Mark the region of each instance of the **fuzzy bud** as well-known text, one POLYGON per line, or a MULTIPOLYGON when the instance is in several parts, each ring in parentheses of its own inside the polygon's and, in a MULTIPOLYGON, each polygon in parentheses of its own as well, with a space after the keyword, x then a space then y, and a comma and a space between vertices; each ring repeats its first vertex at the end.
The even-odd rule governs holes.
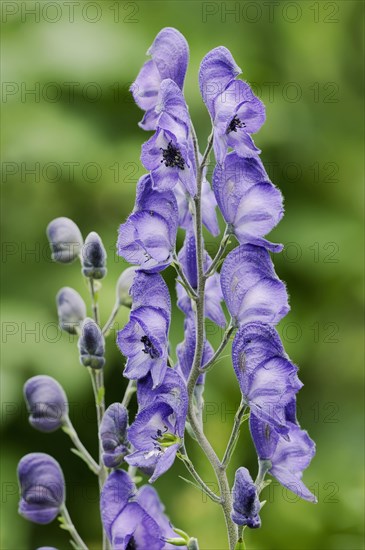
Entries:
POLYGON ((60 327, 71 334, 76 334, 79 326, 86 316, 86 305, 78 292, 69 287, 63 287, 58 293, 56 297, 57 308, 60 327))
POLYGON ((105 360, 104 356, 105 350, 105 343, 104 338, 100 329, 96 322, 90 318, 86 318, 83 322, 81 329, 81 336, 78 343, 80 354, 80 360, 83 365, 87 367, 91 367, 93 369, 100 369, 104 366, 105 360))
POLYGON ((106 263, 106 252, 101 239, 96 232, 90 232, 86 239, 82 249, 82 272, 85 277, 96 279, 102 279, 107 274, 106 263))
POLYGON ((79 256, 83 243, 83 239, 80 231, 78 227, 71 219, 64 217, 60 217, 51 221, 48 225, 46 230, 52 253, 52 259, 57 262, 64 263, 71 263, 79 256))

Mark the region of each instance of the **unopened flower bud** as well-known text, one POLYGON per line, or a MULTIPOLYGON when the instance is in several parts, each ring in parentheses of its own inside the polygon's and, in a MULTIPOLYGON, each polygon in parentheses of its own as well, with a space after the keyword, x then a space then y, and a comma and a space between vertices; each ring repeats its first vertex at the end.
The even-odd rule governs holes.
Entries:
POLYGON ((231 515, 232 520, 238 525, 248 526, 250 528, 257 528, 261 526, 261 521, 259 515, 261 505, 258 496, 256 487, 248 470, 243 467, 239 467, 236 472, 233 488, 233 509, 231 515))
POLYGON ((44 432, 51 432, 62 426, 64 418, 68 415, 68 404, 66 395, 61 385, 52 377, 44 375, 39 375, 31 378, 24 384, 24 395, 29 415, 29 421, 32 426, 38 430, 44 432))
POLYGON ((85 277, 96 279, 101 279, 107 274, 106 263, 106 252, 100 237, 96 232, 90 232, 86 239, 82 249, 82 272, 85 277))
POLYGON ((71 263, 79 256, 83 243, 83 239, 80 231, 78 227, 71 219, 64 217, 60 217, 51 221, 47 227, 47 235, 52 252, 52 259, 57 262, 66 263, 71 263))
POLYGON ((130 295, 130 289, 132 285, 136 271, 136 267, 130 267, 123 271, 123 272, 120 276, 117 282, 116 291, 116 298, 120 305, 130 308, 132 304, 132 299, 130 295))
POLYGON ((19 513, 27 519, 35 523, 42 524, 47 524, 54 520, 58 515, 65 498, 65 484, 63 474, 59 464, 56 460, 47 454, 43 453, 31 453, 24 456, 19 462, 17 472, 20 486, 21 498, 19 505, 19 513))
POLYGON ((86 305, 78 292, 69 287, 63 287, 58 293, 56 297, 57 308, 60 327, 64 330, 72 334, 76 334, 79 326, 86 316, 86 305))
POLYGON ((81 335, 78 344, 80 355, 80 360, 83 365, 87 367, 91 367, 93 369, 100 369, 104 366, 105 360, 104 356, 105 348, 105 343, 104 338, 100 329, 96 322, 90 318, 86 318, 83 322, 81 329, 81 335))
POLYGON ((124 457, 128 451, 127 431, 128 425, 128 413, 126 408, 120 403, 114 403, 108 407, 103 416, 100 426, 99 434, 103 449, 103 461, 106 467, 111 468, 118 468, 123 462, 124 457))

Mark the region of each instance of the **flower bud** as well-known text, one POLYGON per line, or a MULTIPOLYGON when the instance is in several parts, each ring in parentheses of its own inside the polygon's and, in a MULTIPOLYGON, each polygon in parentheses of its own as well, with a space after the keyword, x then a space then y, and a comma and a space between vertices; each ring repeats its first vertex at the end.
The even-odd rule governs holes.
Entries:
POLYGON ((57 262, 64 263, 71 263, 79 256, 83 243, 83 239, 80 231, 78 227, 71 219, 64 217, 60 217, 51 221, 48 225, 46 230, 52 253, 52 259, 57 262))
POLYGON ((236 472, 233 490, 233 510, 231 516, 233 521, 238 525, 248 526, 250 528, 257 528, 261 526, 261 521, 259 515, 261 505, 258 496, 256 487, 248 470, 243 467, 239 467, 236 472))
POLYGON ((39 375, 31 378, 24 384, 24 395, 29 415, 29 421, 32 426, 38 430, 44 432, 52 432, 62 426, 63 420, 68 415, 68 404, 66 395, 61 385, 56 380, 49 376, 43 375, 39 375))
POLYGON ((69 287, 63 287, 58 293, 56 297, 57 308, 60 327, 71 334, 76 334, 79 326, 86 316, 86 305, 78 292, 69 287))
POLYGON ((130 289, 132 285, 136 271, 137 267, 130 267, 125 269, 118 279, 116 287, 116 298, 120 305, 130 308, 132 304, 132 299, 130 295, 130 289))
POLYGON ((91 232, 87 237, 82 248, 82 272, 85 277, 96 279, 101 279, 107 274, 106 263, 106 252, 100 237, 96 232, 91 232))
POLYGON ((19 462, 17 472, 20 486, 21 498, 19 505, 19 513, 27 519, 35 523, 42 524, 48 524, 56 518, 65 499, 65 484, 62 471, 57 461, 47 454, 41 453, 31 453, 24 456, 19 462))
POLYGON ((91 367, 93 369, 101 369, 105 362, 104 354, 105 350, 105 342, 101 330, 94 320, 90 318, 86 318, 83 322, 81 329, 82 333, 78 343, 80 354, 80 360, 83 365, 87 367, 91 367))
POLYGON ((124 457, 128 451, 127 431, 128 425, 128 413, 126 408, 120 403, 112 403, 105 412, 100 425, 99 435, 104 453, 103 454, 103 461, 106 467, 111 468, 118 468, 123 462, 124 457))

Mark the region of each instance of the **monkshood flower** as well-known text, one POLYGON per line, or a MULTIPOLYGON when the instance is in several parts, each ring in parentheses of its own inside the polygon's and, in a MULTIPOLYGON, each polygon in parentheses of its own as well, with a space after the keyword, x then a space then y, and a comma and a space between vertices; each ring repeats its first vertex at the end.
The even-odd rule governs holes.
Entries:
POLYGON ((86 316, 86 305, 78 292, 69 287, 63 287, 57 294, 56 299, 57 309, 60 327, 64 330, 72 334, 76 334, 82 322, 86 316))
POLYGON ((100 328, 94 320, 90 318, 86 318, 83 322, 81 328, 81 334, 78 343, 81 364, 96 370, 101 369, 105 363, 104 352, 105 354, 105 341, 100 328))
POLYGON ((179 181, 192 197, 197 193, 193 146, 190 134, 190 120, 186 104, 180 89, 172 80, 166 79, 161 83, 159 108, 160 112, 155 133, 142 147, 141 160, 145 168, 151 172, 152 187, 161 191, 171 190, 179 181))
POLYGON ((271 183, 259 157, 253 158, 242 158, 231 152, 226 158, 223 165, 216 165, 213 176, 213 188, 219 207, 230 230, 236 237, 240 244, 248 243, 265 247, 272 252, 280 252, 283 247, 279 244, 273 244, 262 237, 268 233, 278 224, 283 215, 283 199, 279 190, 271 183))
MULTIPOLYGON (((223 298, 220 286, 220 277, 217 272, 207 279, 205 287, 205 316, 210 319, 219 326, 225 326, 226 322, 225 316, 221 307, 221 302, 223 298)), ((178 259, 189 282, 193 289, 197 290, 198 281, 196 257, 196 239, 193 230, 187 230, 183 246, 178 255, 178 259)), ((181 284, 177 283, 176 287, 178 298, 178 307, 187 315, 193 315, 191 300, 186 291, 181 284)), ((204 250, 204 269, 207 270, 212 262, 208 253, 204 250)))
POLYGON ((80 231, 78 227, 71 219, 64 217, 59 217, 50 222, 46 230, 52 253, 52 259, 57 262, 64 263, 72 263, 80 254, 83 243, 83 239, 80 231))
POLYGON ((102 419, 99 430, 99 435, 103 450, 103 461, 105 466, 109 468, 116 468, 122 465, 124 458, 128 451, 127 429, 128 427, 128 410, 120 403, 114 403, 108 407, 102 419))
MULTIPOLYGON (((178 361, 178 366, 185 379, 188 380, 192 367, 194 359, 196 343, 196 332, 195 319, 193 315, 188 315, 184 321, 184 341, 177 345, 176 350, 178 361)), ((209 341, 205 340, 201 365, 203 366, 214 356, 214 351, 209 341)), ((204 382, 205 374, 198 376, 197 385, 202 385, 204 382)))
POLYGON ((217 47, 208 53, 202 61, 199 73, 199 81, 201 93, 211 116, 214 126, 214 149, 216 160, 221 165, 224 161, 228 147, 232 147, 239 156, 246 157, 256 156, 260 151, 255 145, 250 135, 258 132, 265 120, 265 108, 261 101, 254 95, 249 85, 245 82, 234 78, 242 72, 236 64, 229 50, 224 47, 217 47))
MULTIPOLYGON (((218 236, 220 232, 216 211, 217 202, 215 196, 207 179, 204 176, 202 183, 202 222, 208 230, 213 236, 218 236)), ((192 211, 193 207, 191 196, 187 192, 181 183, 178 182, 173 190, 177 201, 179 218, 179 226, 186 230, 193 227, 192 211)))
POLYGON ((253 321, 260 321, 276 325, 289 311, 288 297, 284 283, 276 275, 269 253, 265 248, 249 244, 244 244, 230 252, 223 263, 220 276, 222 291, 228 309, 235 324, 240 325, 253 321))
POLYGON ((186 385, 182 377, 175 371, 169 368, 166 374, 166 387, 163 382, 157 390, 149 391, 145 388, 139 390, 139 400, 151 403, 140 411, 128 431, 128 438, 136 451, 129 455, 125 459, 130 465, 138 467, 152 477, 148 481, 153 482, 171 467, 183 440, 188 404, 186 385))
POLYGON ((87 237, 81 251, 82 274, 86 277, 96 279, 102 279, 107 274, 106 263, 106 252, 100 236, 95 232, 91 232, 87 237))
POLYGON ((38 430, 44 432, 51 432, 60 428, 63 424, 64 419, 68 414, 68 403, 66 395, 62 387, 54 378, 44 375, 39 375, 28 379, 24 386, 23 392, 29 414, 29 421, 32 426, 38 430))
POLYGON ((167 27, 161 30, 156 37, 152 45, 147 52, 147 55, 151 55, 151 59, 144 64, 135 81, 130 88, 135 101, 140 108, 146 112, 143 119, 138 125, 145 130, 155 130, 158 117, 158 114, 155 109, 157 105, 159 92, 162 81, 166 79, 170 79, 174 81, 182 91, 188 63, 189 55, 189 50, 188 45, 183 35, 175 29, 167 27))
POLYGON ((175 247, 176 236, 178 224, 178 209, 176 199, 172 191, 159 192, 153 189, 150 174, 140 177, 137 187, 137 195, 134 210, 125 223, 120 226, 117 246, 119 255, 126 259, 130 263, 139 265, 141 269, 153 272, 162 270, 172 262, 172 253, 175 247))
POLYGON ((58 515, 65 498, 65 484, 62 471, 57 461, 47 454, 41 453, 31 453, 24 456, 19 462, 17 472, 20 486, 21 498, 19 505, 19 513, 27 519, 35 523, 46 524, 54 520, 58 515))
POLYGON ((294 411, 295 407, 295 401, 293 400, 286 406, 286 419, 288 432, 285 438, 279 435, 274 427, 263 421, 254 414, 250 414, 250 430, 260 461, 270 461, 270 466, 268 472, 273 476, 285 487, 304 499, 313 502, 317 502, 316 498, 305 485, 302 480, 303 471, 308 467, 315 453, 315 445, 306 431, 301 429, 296 420, 294 411))
POLYGON ((164 542, 168 538, 176 536, 167 517, 164 513, 164 509, 155 490, 148 486, 142 486, 137 492, 135 486, 128 474, 122 470, 116 470, 109 476, 103 488, 100 501, 103 526, 114 550, 143 550, 147 549, 156 550, 171 550, 173 546, 164 542))
POLYGON ((233 510, 231 516, 233 521, 238 525, 247 526, 250 528, 257 528, 261 526, 261 521, 259 515, 260 507, 261 507, 257 492, 257 489, 248 470, 244 466, 237 469, 235 475, 235 479, 232 492, 233 500, 233 510))
POLYGON ((232 359, 234 368, 244 400, 254 414, 262 420, 274 426, 277 431, 283 434, 287 434, 289 429, 287 425, 285 409, 303 385, 297 377, 297 367, 287 358, 279 337, 275 329, 269 325, 257 322, 246 324, 239 329, 234 339, 232 347, 232 359))
POLYGON ((128 358, 124 372, 124 376, 131 379, 141 379, 150 372, 153 380, 154 386, 158 386, 162 381, 166 373, 168 352, 168 335, 171 313, 171 308, 169 292, 165 282, 159 273, 149 274, 142 272, 137 272, 131 290, 133 305, 128 324, 117 334, 117 343, 122 353, 128 358))

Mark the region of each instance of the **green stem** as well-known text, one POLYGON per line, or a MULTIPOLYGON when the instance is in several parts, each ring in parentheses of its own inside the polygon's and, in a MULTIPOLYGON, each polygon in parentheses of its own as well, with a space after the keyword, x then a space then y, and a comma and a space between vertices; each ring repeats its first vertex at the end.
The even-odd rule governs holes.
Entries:
POLYGON ((233 453, 238 440, 240 432, 241 423, 247 407, 246 406, 242 399, 240 405, 235 415, 233 427, 230 438, 227 445, 222 461, 222 467, 227 468, 233 453))
POLYGON ((179 262, 177 257, 175 255, 172 265, 175 269, 180 278, 181 278, 182 282, 190 296, 193 300, 197 300, 197 294, 190 284, 179 262))
POLYGON ((76 431, 69 417, 67 415, 63 420, 63 424, 62 429, 70 438, 78 451, 78 455, 87 464, 89 468, 94 474, 99 475, 99 466, 84 446, 80 440, 76 431))
POLYGON ((192 476, 197 482, 201 487, 204 493, 213 501, 220 504, 221 500, 220 497, 217 495, 209 488, 196 471, 194 467, 192 462, 188 456, 184 444, 180 449, 178 456, 181 459, 192 476))
POLYGON ((78 533, 72 521, 68 511, 65 504, 63 504, 60 510, 60 515, 63 521, 62 524, 62 528, 68 531, 70 534, 78 550, 88 550, 87 546, 78 533))
POLYGON ((227 225, 223 236, 217 253, 208 269, 205 274, 205 278, 209 277, 214 274, 220 262, 223 257, 229 242, 230 235, 231 235, 229 231, 227 225))
POLYGON ((236 327, 230 322, 226 329, 221 342, 215 353, 209 361, 199 369, 199 373, 207 373, 212 368, 219 357, 229 342, 230 338, 236 327))
MULTIPOLYGON (((237 529, 231 518, 232 502, 229 484, 225 470, 222 466, 218 457, 204 433, 196 414, 196 407, 194 401, 194 389, 199 376, 204 346, 205 329, 204 324, 204 308, 205 280, 203 264, 203 247, 202 224, 201 201, 201 193, 204 168, 208 160, 213 143, 213 132, 212 132, 205 152, 201 163, 197 168, 197 193, 194 198, 195 210, 195 217, 194 215, 197 256, 197 275, 198 283, 197 288, 196 311, 196 345, 192 369, 188 381, 188 390, 189 402, 188 419, 197 441, 208 459, 215 473, 219 485, 222 509, 225 519, 229 543, 229 549, 233 550, 237 541, 237 529)), ((198 158, 198 147, 195 139, 194 144, 196 158, 198 158)))
POLYGON ((109 318, 105 324, 102 330, 103 335, 106 337, 109 333, 112 327, 114 321, 118 313, 120 308, 120 304, 117 300, 115 304, 109 318))
MULTIPOLYGON (((97 370, 91 369, 89 368, 94 395, 96 409, 98 434, 99 456, 99 490, 101 495, 103 486, 108 476, 108 471, 103 463, 102 456, 103 451, 101 441, 99 437, 99 430, 102 418, 105 412, 105 404, 104 393, 105 393, 103 369, 97 370)), ((100 326, 98 299, 94 284, 94 280, 90 277, 89 282, 90 293, 92 301, 93 316, 96 323, 100 326)), ((108 540, 104 529, 102 530, 103 536, 102 550, 106 550, 109 546, 108 540)))
POLYGON ((131 399, 137 388, 136 381, 134 380, 129 380, 129 382, 126 389, 123 397, 122 404, 123 405, 127 408, 128 408, 131 399))

